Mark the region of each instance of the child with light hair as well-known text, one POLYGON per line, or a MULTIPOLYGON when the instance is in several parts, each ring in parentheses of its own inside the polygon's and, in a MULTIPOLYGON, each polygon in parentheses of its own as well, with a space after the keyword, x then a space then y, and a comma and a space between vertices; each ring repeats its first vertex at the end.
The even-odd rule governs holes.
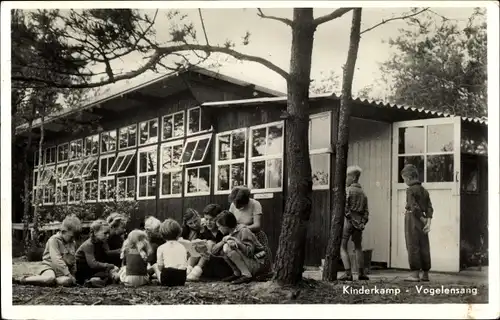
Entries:
POLYGON ((363 252, 362 245, 362 234, 366 224, 367 224, 369 215, 367 198, 359 182, 359 180, 362 170, 359 166, 354 165, 347 168, 346 183, 346 193, 345 218, 341 244, 341 256, 345 270, 345 274, 338 279, 348 281, 353 281, 350 258, 347 249, 349 238, 353 241, 355 249, 356 259, 358 266, 358 280, 369 280, 365 273, 363 252))
POLYGON ((38 271, 38 275, 27 277, 21 280, 22 283, 36 285, 51 285, 55 284, 65 286, 70 286, 76 284, 75 275, 75 236, 79 234, 81 230, 81 221, 74 215, 70 215, 65 218, 61 224, 59 232, 49 238, 47 242, 43 253, 41 267, 38 271))
POLYGON ((109 238, 107 242, 109 247, 109 256, 111 263, 118 267, 121 265, 121 261, 120 256, 122 246, 125 239, 127 219, 123 214, 117 212, 113 212, 105 219, 110 228, 110 233, 109 238))
POLYGON ((110 232, 110 228, 106 221, 102 220, 95 220, 90 227, 90 234, 89 239, 82 243, 76 252, 76 266, 77 268, 75 277, 78 284, 94 287, 101 287, 114 281, 118 280, 118 273, 119 269, 113 263, 109 263, 109 248, 107 242, 110 232))
POLYGON ((157 260, 157 251, 160 246, 165 243, 165 240, 162 238, 160 230, 161 225, 161 221, 155 217, 150 216, 145 219, 144 224, 144 228, 146 233, 148 237, 149 242, 152 248, 151 253, 148 258, 148 274, 152 276, 158 273, 156 264, 157 260))
POLYGON ((431 222, 433 215, 433 209, 429 193, 421 184, 417 168, 411 164, 407 164, 401 172, 401 176, 408 187, 406 194, 405 219, 405 238, 408 255, 410 271, 410 275, 404 280, 409 282, 429 281, 429 271, 431 267, 431 261, 429 237, 428 234, 430 230, 431 222), (420 279, 420 271, 422 271, 422 276, 420 279))
POLYGON ((129 233, 127 238, 124 242, 121 254, 122 263, 122 267, 120 271, 120 280, 127 286, 131 286, 135 287, 145 285, 149 283, 149 277, 147 268, 148 266, 148 259, 151 254, 152 250, 151 246, 148 240, 147 233, 141 230, 134 230, 129 233))
POLYGON ((186 248, 178 240, 182 231, 181 227, 178 222, 172 219, 167 219, 161 224, 160 231, 163 237, 166 242, 159 247, 157 251, 157 277, 161 285, 166 286, 181 286, 185 284, 187 275, 186 271, 188 264, 188 254, 186 248))

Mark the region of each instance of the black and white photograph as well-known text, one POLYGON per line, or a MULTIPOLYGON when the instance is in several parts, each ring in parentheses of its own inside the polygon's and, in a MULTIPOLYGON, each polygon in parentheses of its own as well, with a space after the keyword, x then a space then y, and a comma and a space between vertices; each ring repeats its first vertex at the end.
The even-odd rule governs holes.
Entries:
POLYGON ((1 142, 2 314, 5 319, 256 318, 499 318, 499 91, 499 5, 490 1, 309 1, 60 1, 4 1, 1 5, 1 142))

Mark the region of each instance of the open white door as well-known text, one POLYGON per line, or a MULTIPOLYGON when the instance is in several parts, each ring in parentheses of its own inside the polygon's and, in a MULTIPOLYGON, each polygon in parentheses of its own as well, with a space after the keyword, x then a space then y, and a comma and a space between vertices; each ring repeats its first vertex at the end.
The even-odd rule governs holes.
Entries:
POLYGON ((459 272, 460 248, 460 156, 461 126, 460 117, 454 117, 398 122, 393 124, 393 149, 392 200, 391 225, 391 248, 390 267, 407 269, 409 268, 404 231, 404 217, 407 187, 403 182, 400 173, 405 164, 414 164, 419 170, 421 183, 429 192, 434 211, 430 235, 431 261, 431 270, 447 272, 459 272))

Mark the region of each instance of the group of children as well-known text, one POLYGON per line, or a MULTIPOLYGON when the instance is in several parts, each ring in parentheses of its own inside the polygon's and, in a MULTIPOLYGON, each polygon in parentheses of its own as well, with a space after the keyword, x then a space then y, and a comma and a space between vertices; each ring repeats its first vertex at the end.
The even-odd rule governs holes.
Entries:
POLYGON ((66 217, 61 224, 60 231, 47 241, 43 255, 42 268, 38 271, 38 275, 23 278, 20 283, 44 285, 55 284, 69 286, 77 284, 92 287, 101 287, 113 283, 122 283, 128 286, 141 286, 154 282, 166 286, 182 286, 188 281, 198 281, 202 275, 212 278, 216 278, 236 284, 250 282, 264 270, 266 249, 257 239, 253 232, 244 225, 238 223, 235 215, 216 204, 210 204, 203 211, 203 218, 195 209, 188 209, 183 218, 183 227, 175 219, 167 219, 162 222, 154 217, 147 217, 144 222, 144 228, 132 230, 124 240, 126 218, 118 213, 111 214, 106 220, 98 220, 91 222, 89 238, 75 250, 75 237, 81 230, 81 221, 75 216, 71 215, 66 217), (205 240, 207 250, 206 254, 199 256, 190 256, 182 241, 191 241, 197 239, 205 240))
MULTIPOLYGON (((401 170, 401 175, 407 187, 405 213, 405 237, 410 269, 410 275, 404 280, 413 282, 424 281, 429 281, 429 271, 431 267, 430 246, 428 234, 430 231, 433 208, 428 191, 421 185, 417 168, 413 164, 408 164, 401 170)), ((347 168, 346 187, 346 197, 345 218, 341 246, 341 257, 346 271, 338 280, 353 281, 349 255, 347 249, 349 238, 354 244, 356 259, 359 268, 358 275, 358 280, 370 280, 365 273, 363 249, 362 248, 362 233, 368 221, 369 214, 367 198, 359 183, 359 179, 362 171, 359 166, 351 166, 347 168)))

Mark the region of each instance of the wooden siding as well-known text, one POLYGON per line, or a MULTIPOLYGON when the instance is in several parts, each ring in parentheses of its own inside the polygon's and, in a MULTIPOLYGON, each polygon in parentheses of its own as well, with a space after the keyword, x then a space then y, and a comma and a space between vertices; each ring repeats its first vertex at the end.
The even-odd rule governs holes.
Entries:
POLYGON ((363 234, 363 247, 367 249, 373 249, 372 261, 379 262, 389 262, 390 240, 391 183, 391 125, 387 123, 373 121, 356 118, 352 118, 350 125, 350 139, 348 157, 348 165, 357 165, 361 167, 363 171, 361 175, 360 182, 368 198, 368 202, 370 215, 370 220, 363 234))

